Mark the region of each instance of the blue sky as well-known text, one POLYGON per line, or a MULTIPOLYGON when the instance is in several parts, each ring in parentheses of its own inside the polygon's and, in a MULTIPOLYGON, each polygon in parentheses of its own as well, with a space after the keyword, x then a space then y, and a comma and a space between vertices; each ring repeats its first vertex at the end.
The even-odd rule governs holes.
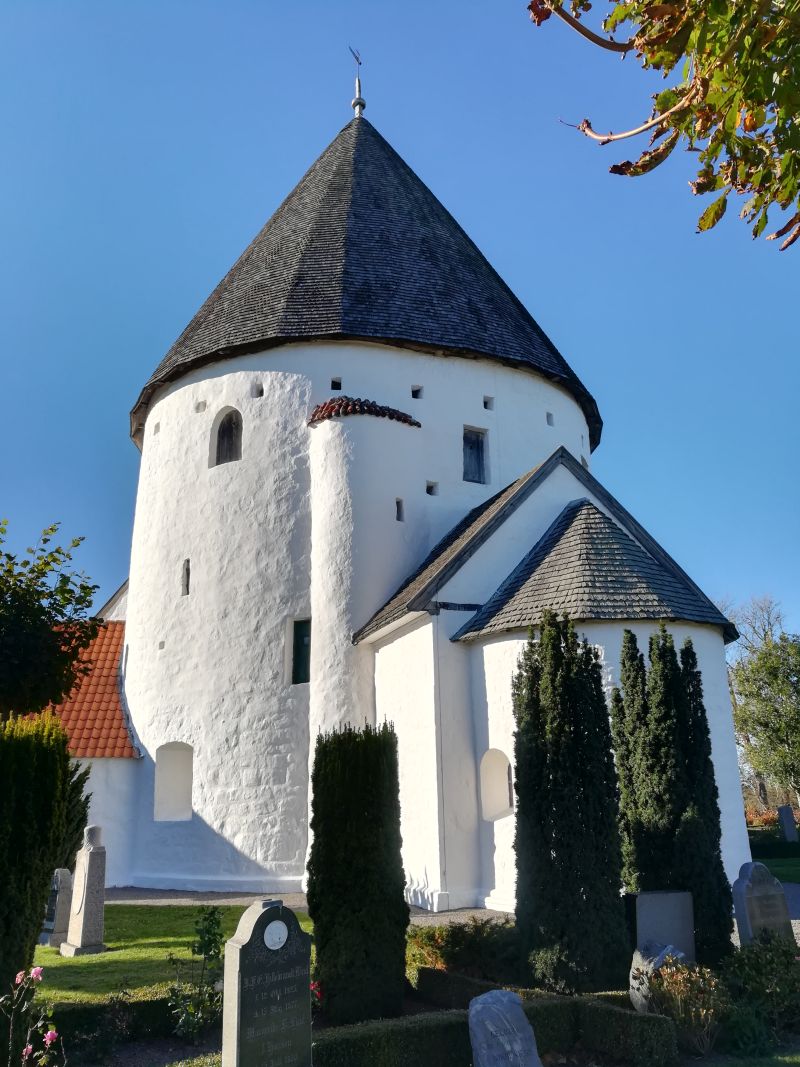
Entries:
POLYGON ((128 413, 144 382, 195 310, 303 172, 349 119, 353 68, 348 42, 362 51, 366 114, 458 219, 535 316, 597 399, 606 427, 592 470, 712 597, 740 600, 768 592, 782 601, 790 627, 800 631, 800 508, 798 491, 800 364, 796 319, 800 250, 779 255, 774 245, 753 242, 732 211, 714 233, 697 237, 694 224, 703 204, 688 191, 694 157, 679 153, 653 175, 634 180, 608 175, 608 165, 635 152, 638 141, 600 149, 560 122, 590 117, 596 130, 634 125, 649 115, 649 93, 662 81, 585 43, 554 19, 536 31, 521 2, 328 0, 286 4, 265 0, 62 0, 3 0, 0 10, 0 114, 4 164, 0 170, 0 295, 0 513, 11 520, 10 544, 21 549, 50 521, 61 520, 65 536, 86 535, 77 559, 108 596, 126 575, 139 455, 128 437, 128 413))

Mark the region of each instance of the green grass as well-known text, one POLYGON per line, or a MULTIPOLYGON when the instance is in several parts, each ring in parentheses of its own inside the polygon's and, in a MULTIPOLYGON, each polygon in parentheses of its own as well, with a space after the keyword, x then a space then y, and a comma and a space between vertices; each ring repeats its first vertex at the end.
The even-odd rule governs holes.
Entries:
MULTIPOLYGON (((61 957, 56 949, 38 946, 34 962, 44 968, 44 979, 39 995, 50 1004, 101 1002, 124 988, 135 994, 146 990, 157 991, 174 979, 175 973, 167 958, 170 953, 180 958, 191 958, 190 946, 195 937, 194 924, 198 914, 197 906, 110 905, 105 908, 105 943, 109 950, 102 954, 68 958, 61 957)), ((233 935, 244 908, 240 906, 221 906, 223 933, 225 941, 233 935)), ((304 929, 310 932, 311 922, 302 912, 298 917, 304 929)))
POLYGON ((766 858, 759 861, 765 864, 773 875, 783 882, 800 882, 800 857, 796 858, 766 858))

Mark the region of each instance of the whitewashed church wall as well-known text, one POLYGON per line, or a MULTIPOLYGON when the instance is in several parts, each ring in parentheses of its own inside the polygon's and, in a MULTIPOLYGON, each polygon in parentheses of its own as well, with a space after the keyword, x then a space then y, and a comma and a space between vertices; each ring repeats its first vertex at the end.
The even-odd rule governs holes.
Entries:
POLYGON ((90 793, 89 824, 99 825, 102 829, 102 842, 106 849, 106 886, 127 886, 133 884, 132 878, 136 799, 142 777, 141 760, 125 758, 97 758, 78 761, 91 769, 86 791, 90 793))
POLYGON ((291 889, 299 886, 305 860, 308 742, 308 685, 291 685, 291 622, 310 615, 310 506, 306 424, 310 402, 308 379, 290 374, 262 375, 263 397, 253 396, 253 374, 228 373, 213 380, 175 387, 155 403, 146 424, 133 537, 124 660, 126 701, 146 762, 135 853, 135 884, 202 888, 291 889), (152 762, 159 746, 176 740, 192 746, 194 761, 193 816, 190 822, 154 822, 152 762), (212 427, 224 407, 237 408, 243 419, 242 459, 209 467, 212 427), (183 563, 190 559, 190 593, 182 596, 183 563))
POLYGON ((311 735, 345 722, 375 722, 374 651, 370 644, 353 645, 352 636, 408 575, 427 551, 428 523, 418 486, 422 439, 419 429, 385 419, 366 416, 324 421, 311 429, 310 440, 311 498, 312 502, 311 597, 313 627, 311 657, 311 735), (403 521, 397 519, 397 500, 401 501, 403 521))
MULTIPOLYGON (((705 705, 709 721, 716 778, 720 799, 723 859, 727 875, 732 882, 738 874, 739 867, 750 858, 736 754, 722 636, 717 628, 699 624, 667 623, 678 650, 688 636, 693 640, 703 681, 705 705)), ((520 631, 471 643, 473 672, 473 694, 480 761, 482 745, 504 749, 513 761, 513 708, 511 698, 511 680, 527 636, 520 631), (480 700, 481 679, 485 679, 485 703, 480 700)), ((631 629, 636 635, 640 648, 646 652, 650 635, 658 629, 655 622, 580 622, 577 632, 600 650, 607 693, 618 683, 623 630, 631 629)), ((495 822, 492 835, 483 838, 482 866, 487 886, 491 889, 487 906, 507 909, 492 899, 508 901, 508 891, 514 880, 513 819, 506 819, 507 828, 495 822)))
POLYGON ((450 907, 443 864, 444 840, 444 819, 441 777, 442 748, 435 702, 436 669, 435 658, 436 646, 432 619, 426 618, 414 623, 391 640, 375 647, 375 683, 377 723, 392 722, 398 738, 402 849, 408 900, 413 904, 436 911, 446 910, 450 907))
POLYGON ((479 831, 479 806, 475 736, 473 724, 470 666, 470 650, 465 644, 450 642, 449 637, 452 623, 447 617, 455 613, 444 611, 433 617, 435 648, 435 693, 438 731, 441 741, 441 786, 444 830, 442 862, 449 909, 480 906, 481 866, 479 831))

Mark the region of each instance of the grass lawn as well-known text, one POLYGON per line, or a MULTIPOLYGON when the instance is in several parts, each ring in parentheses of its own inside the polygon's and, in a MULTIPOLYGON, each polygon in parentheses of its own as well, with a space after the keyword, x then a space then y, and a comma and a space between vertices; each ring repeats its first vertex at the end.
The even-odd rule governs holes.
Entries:
POLYGON ((793 882, 800 883, 800 857, 794 858, 767 858, 758 860, 766 865, 772 874, 782 882, 793 882))
MULTIPOLYGON (((166 959, 170 953, 183 958, 191 958, 190 946, 194 938, 194 923, 198 915, 198 907, 192 906, 107 905, 105 909, 105 942, 109 951, 101 954, 69 958, 61 957, 56 949, 40 946, 36 948, 35 963, 44 968, 44 981, 40 991, 41 998, 49 1003, 82 1002, 101 1002, 124 988, 132 993, 164 986, 174 979, 174 969, 166 959)), ((223 939, 230 939, 245 908, 240 906, 222 906, 223 939)), ((306 914, 299 913, 298 917, 304 929, 310 932, 311 924, 306 914)))

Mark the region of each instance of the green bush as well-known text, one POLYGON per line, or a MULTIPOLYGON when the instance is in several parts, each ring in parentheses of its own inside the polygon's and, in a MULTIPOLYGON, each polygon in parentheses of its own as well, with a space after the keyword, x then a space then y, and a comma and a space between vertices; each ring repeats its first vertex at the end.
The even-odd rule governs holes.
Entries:
POLYGON ((59 1004, 53 1020, 69 1052, 71 1063, 108 1065, 110 1053, 122 1043, 142 1039, 153 1040, 173 1036, 174 1020, 167 997, 144 997, 138 1000, 135 995, 122 992, 102 1002, 59 1004))
POLYGON ((315 978, 320 982, 323 1010, 330 1021, 339 1024, 397 1015, 402 1011, 405 983, 405 954, 409 909, 404 897, 405 883, 401 857, 399 789, 396 734, 387 724, 356 730, 349 726, 317 738, 312 779, 311 847, 308 868, 308 911, 314 923, 316 958, 315 978))
POLYGON ((765 935, 760 939, 743 947, 723 964, 722 978, 733 1003, 733 1015, 741 1009, 752 1010, 777 1035, 784 1031, 800 1028, 800 967, 797 944, 787 938, 765 935))
POLYGON ((67 736, 57 717, 45 713, 31 718, 13 718, 0 724, 0 867, 2 882, 0 897, 0 989, 6 991, 18 971, 30 967, 44 915, 53 872, 63 844, 66 818, 66 794, 70 767, 67 736))
POLYGON ((71 761, 66 789, 65 831, 54 868, 66 868, 74 873, 77 854, 83 843, 84 830, 87 825, 91 795, 85 792, 90 773, 90 766, 82 767, 78 761, 71 761))
MULTIPOLYGON (((598 1054, 633 1067, 671 1067, 677 1060, 675 1033, 671 1020, 658 1016, 646 1016, 618 1009, 589 998, 557 997, 547 996, 524 1002, 523 1009, 533 1028, 540 1054, 568 1053, 578 1042, 585 1051, 598 1054)), ((407 1063, 416 1063, 423 1067, 470 1067, 472 1062, 467 1011, 453 1010, 325 1030, 315 1038, 313 1052, 315 1067, 407 1067, 407 1063)))
POLYGON ((469 922, 438 926, 410 926, 407 935, 407 969, 412 973, 418 967, 428 967, 451 971, 492 982, 513 983, 520 979, 518 938, 514 924, 510 920, 478 919, 473 917, 469 922))
POLYGON ((782 838, 777 831, 762 829, 755 830, 751 829, 748 833, 753 860, 770 859, 800 859, 800 842, 789 842, 782 838))
POLYGON ((582 1046, 601 1057, 605 1056, 632 1067, 669 1067, 677 1062, 678 1057, 675 1027, 670 1019, 656 1015, 645 1015, 608 1005, 599 1000, 584 997, 580 999, 579 1018, 579 1035, 582 1046))
POLYGON ((445 1009, 467 1009, 471 1000, 475 997, 494 989, 509 989, 519 994, 524 1001, 542 998, 552 999, 552 994, 545 991, 514 986, 476 978, 454 972, 420 966, 416 972, 413 984, 417 996, 426 1003, 445 1009))

